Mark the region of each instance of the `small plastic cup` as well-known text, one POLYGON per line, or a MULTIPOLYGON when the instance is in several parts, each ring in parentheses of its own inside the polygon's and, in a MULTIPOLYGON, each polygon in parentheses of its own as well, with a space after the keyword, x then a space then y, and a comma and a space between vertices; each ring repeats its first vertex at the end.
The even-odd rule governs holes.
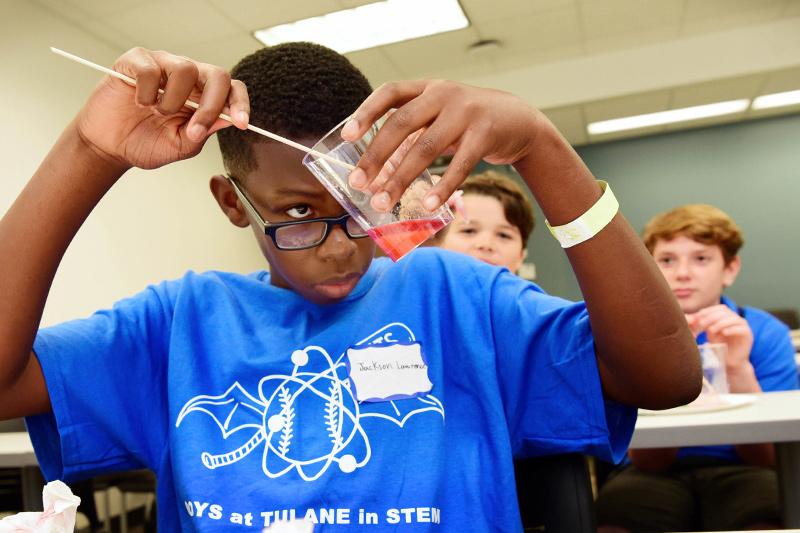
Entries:
MULTIPOLYGON (((371 195, 353 188, 348 183, 349 169, 313 154, 309 153, 303 158, 303 163, 330 193, 393 261, 397 261, 443 228, 455 218, 451 209, 445 204, 433 212, 426 211, 422 203, 426 194, 434 186, 430 173, 426 170, 416 177, 393 208, 387 212, 375 210, 370 204, 371 195)), ((376 134, 384 119, 373 125, 360 140, 353 142, 344 141, 341 137, 341 130, 347 119, 338 125, 313 146, 313 150, 353 165, 357 163, 376 134)))
POLYGON ((726 367, 727 345, 723 343, 703 343, 699 347, 702 363, 704 377, 711 386, 714 392, 720 394, 727 394, 729 390, 726 373, 726 367))

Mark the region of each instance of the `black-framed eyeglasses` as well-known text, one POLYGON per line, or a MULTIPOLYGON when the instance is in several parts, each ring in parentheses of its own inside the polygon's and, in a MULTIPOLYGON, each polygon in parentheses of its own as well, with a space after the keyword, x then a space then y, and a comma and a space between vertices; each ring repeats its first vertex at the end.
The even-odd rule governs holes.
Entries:
POLYGON ((281 250, 299 250, 311 248, 321 245, 330 233, 332 227, 341 226, 350 239, 356 239, 368 236, 367 232, 347 213, 339 217, 325 217, 277 223, 270 223, 262 218, 238 182, 234 177, 227 175, 227 179, 233 188, 252 220, 262 226, 265 234, 271 238, 276 247, 281 250))

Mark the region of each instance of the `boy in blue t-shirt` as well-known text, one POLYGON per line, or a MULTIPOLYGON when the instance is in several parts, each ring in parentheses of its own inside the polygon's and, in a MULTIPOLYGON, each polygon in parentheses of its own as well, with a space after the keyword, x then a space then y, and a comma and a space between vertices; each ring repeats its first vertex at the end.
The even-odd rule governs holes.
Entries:
POLYGON ((160 531, 260 530, 281 519, 304 519, 324 530, 463 531, 520 530, 512 467, 513 456, 579 451, 615 460, 624 452, 634 426, 636 405, 660 409, 689 402, 700 392, 701 372, 696 346, 671 293, 632 229, 614 209, 582 162, 542 113, 510 94, 437 80, 387 84, 371 94, 366 78, 340 54, 306 42, 265 48, 244 59, 232 72, 165 53, 133 48, 114 67, 139 81, 136 89, 110 77, 101 82, 0 224, 0 418, 25 416, 45 477, 72 480, 110 471, 147 467, 157 474, 160 531), (435 249, 417 250, 397 263, 373 258, 375 245, 301 164, 303 152, 243 131, 248 121, 309 146, 340 121, 353 114, 343 135, 352 140, 391 108, 396 108, 349 178, 354 185, 372 192, 375 207, 389 210, 414 176, 448 148, 456 151, 451 165, 429 197, 431 209, 449 197, 479 160, 516 166, 553 226, 566 225, 592 208, 595 222, 576 232, 584 241, 567 250, 586 297, 586 305, 554 298, 506 271, 435 249), (214 176, 210 189, 233 225, 251 228, 271 270, 244 275, 210 271, 159 284, 92 316, 36 332, 42 308, 63 251, 99 199, 129 167, 155 168, 197 154, 210 134, 217 132, 229 177, 214 176), (425 129, 388 179, 377 174, 407 136, 425 129), (187 97, 201 103, 197 112, 182 108, 187 97), (223 110, 233 118, 236 129, 216 117, 223 110))
MULTIPOLYGON (((788 328, 773 316, 759 309, 740 306, 723 295, 723 290, 733 284, 741 268, 739 251, 744 241, 739 226, 722 210, 708 204, 687 204, 657 215, 645 226, 644 239, 682 308, 698 343, 722 343, 726 345, 725 370, 730 393, 755 393, 798 389, 798 375, 788 328)), ((603 485, 598 500, 598 520, 602 531, 662 531, 771 529, 780 527, 780 508, 775 470, 775 453, 773 444, 749 444, 745 445, 630 450, 631 464, 603 485)))

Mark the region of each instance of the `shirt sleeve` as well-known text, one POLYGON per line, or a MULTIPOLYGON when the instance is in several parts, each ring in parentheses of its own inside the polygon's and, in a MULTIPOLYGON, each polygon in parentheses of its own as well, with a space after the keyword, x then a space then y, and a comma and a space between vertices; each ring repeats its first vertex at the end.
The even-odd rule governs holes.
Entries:
POLYGON ((515 455, 519 456, 574 452, 587 453, 615 463, 623 457, 632 436, 636 418, 636 409, 620 405, 603 396, 588 314, 584 305, 544 294, 537 286, 504 271, 497 277, 492 290, 490 307, 498 374, 515 455))
POLYGON ((754 341, 751 353, 751 363, 753 364, 757 379, 763 391, 767 392, 787 390, 793 390, 798 388, 798 371, 795 359, 795 351, 791 341, 788 327, 767 313, 748 307, 746 315, 757 314, 758 324, 750 324, 754 334, 754 341))
POLYGON ((100 311, 88 318, 68 322, 40 330, 35 340, 34 351, 41 365, 51 402, 53 412, 27 418, 28 429, 42 470, 47 479, 78 479, 104 472, 146 467, 153 468, 162 452, 166 436, 164 379, 172 312, 169 284, 165 283, 147 289, 134 297, 120 301, 112 309, 100 311))

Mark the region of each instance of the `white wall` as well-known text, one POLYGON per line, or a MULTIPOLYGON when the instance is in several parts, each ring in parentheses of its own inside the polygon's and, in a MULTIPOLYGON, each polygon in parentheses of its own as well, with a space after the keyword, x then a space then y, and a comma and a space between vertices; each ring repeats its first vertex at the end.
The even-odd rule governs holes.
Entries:
MULTIPOLYGON (((144 288, 147 284, 181 276, 188 268, 199 271, 217 269, 247 272, 266 267, 249 231, 238 229, 229 224, 217 207, 208 189, 208 177, 223 170, 216 142, 213 138, 196 158, 153 171, 130 170, 104 199, 81 230, 68 251, 57 275, 43 316, 43 325, 83 316, 144 288)), ((55 46, 108 66, 121 53, 27 0, 0 0, 0 96, 2 131, 0 141, 0 213, 5 213, 62 130, 80 108, 101 74, 52 54, 48 46, 55 46)))

